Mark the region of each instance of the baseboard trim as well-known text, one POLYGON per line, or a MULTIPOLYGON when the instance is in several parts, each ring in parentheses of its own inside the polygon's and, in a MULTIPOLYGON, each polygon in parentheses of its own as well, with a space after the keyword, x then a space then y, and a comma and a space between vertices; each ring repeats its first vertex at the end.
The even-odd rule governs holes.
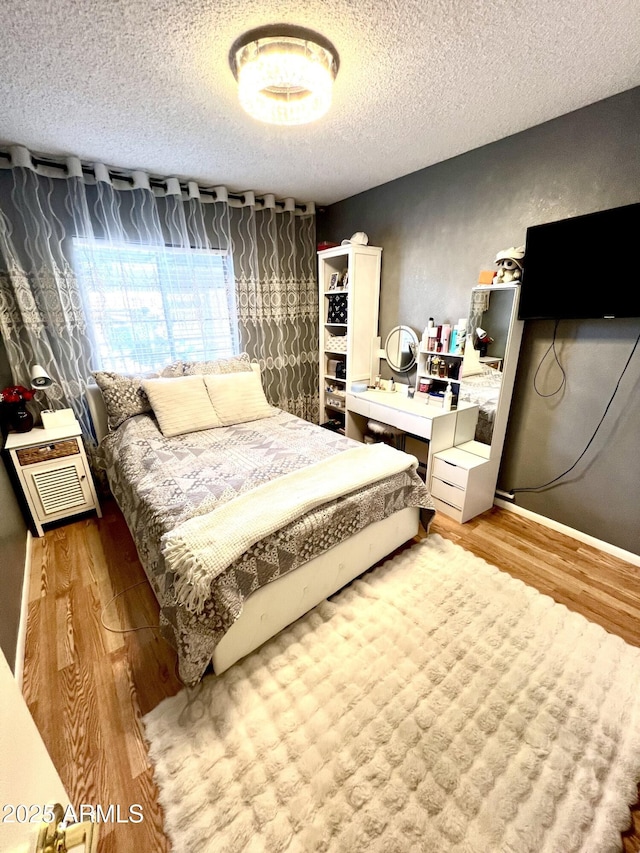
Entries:
POLYGON ((496 498, 494 501, 494 505, 564 534, 636 566, 640 567, 640 555, 625 550, 619 547, 584 533, 569 526, 506 501, 496 498))
POLYGON ((24 573, 22 589, 20 614, 16 646, 14 674, 16 680, 19 688, 22 692, 24 670, 28 609, 30 586, 31 561, 32 549, 32 535, 30 531, 27 531, 24 573))

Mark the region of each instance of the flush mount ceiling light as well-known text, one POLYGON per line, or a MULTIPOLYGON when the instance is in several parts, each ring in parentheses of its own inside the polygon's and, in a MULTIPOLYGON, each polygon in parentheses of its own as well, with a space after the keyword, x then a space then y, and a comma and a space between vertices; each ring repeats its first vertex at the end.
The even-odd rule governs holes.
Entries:
POLYGON ((239 99, 243 108, 253 117, 267 123, 282 125, 296 125, 314 121, 326 113, 331 105, 332 87, 339 65, 338 53, 329 41, 313 31, 288 25, 273 25, 251 30, 236 40, 229 53, 229 63, 238 83, 239 99))

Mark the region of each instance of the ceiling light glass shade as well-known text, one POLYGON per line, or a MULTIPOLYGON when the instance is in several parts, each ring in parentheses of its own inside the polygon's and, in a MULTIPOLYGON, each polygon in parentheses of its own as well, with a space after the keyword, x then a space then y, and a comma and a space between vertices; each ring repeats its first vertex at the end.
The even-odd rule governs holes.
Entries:
POLYGON ((327 112, 331 104, 333 82, 338 68, 338 58, 335 49, 322 37, 308 30, 279 25, 248 32, 234 45, 230 54, 230 63, 238 82, 240 104, 252 117, 267 123, 281 125, 298 125, 316 120, 327 112))

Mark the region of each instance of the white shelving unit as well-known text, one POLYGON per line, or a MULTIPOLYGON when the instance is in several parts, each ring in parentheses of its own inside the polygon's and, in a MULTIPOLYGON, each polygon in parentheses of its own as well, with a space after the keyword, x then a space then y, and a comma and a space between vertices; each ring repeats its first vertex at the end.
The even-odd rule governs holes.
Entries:
POLYGON ((320 423, 335 421, 338 431, 345 433, 348 413, 348 393, 353 382, 369 383, 371 379, 373 360, 377 353, 377 337, 380 284, 381 247, 347 244, 318 252, 320 331, 319 350, 320 372, 320 423))
POLYGON ((418 399, 426 396, 429 392, 420 391, 425 380, 430 384, 431 393, 445 391, 448 384, 451 384, 453 396, 453 407, 456 406, 459 394, 459 388, 462 371, 463 355, 459 354, 439 352, 420 348, 417 355, 416 394, 418 399), (440 371, 440 365, 444 365, 444 369, 440 371))

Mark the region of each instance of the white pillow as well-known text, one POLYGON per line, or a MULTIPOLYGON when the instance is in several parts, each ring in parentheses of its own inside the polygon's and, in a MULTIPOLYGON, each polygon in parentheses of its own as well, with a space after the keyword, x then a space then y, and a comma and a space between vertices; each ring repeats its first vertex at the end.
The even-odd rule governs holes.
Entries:
POLYGON ((222 424, 212 404, 202 376, 188 376, 168 379, 163 378, 146 380, 142 383, 163 435, 168 437, 221 426, 222 424))
POLYGON ((238 372, 233 374, 205 375, 204 381, 214 408, 223 426, 228 426, 273 416, 276 412, 267 402, 260 379, 259 371, 253 369, 249 372, 238 372))

